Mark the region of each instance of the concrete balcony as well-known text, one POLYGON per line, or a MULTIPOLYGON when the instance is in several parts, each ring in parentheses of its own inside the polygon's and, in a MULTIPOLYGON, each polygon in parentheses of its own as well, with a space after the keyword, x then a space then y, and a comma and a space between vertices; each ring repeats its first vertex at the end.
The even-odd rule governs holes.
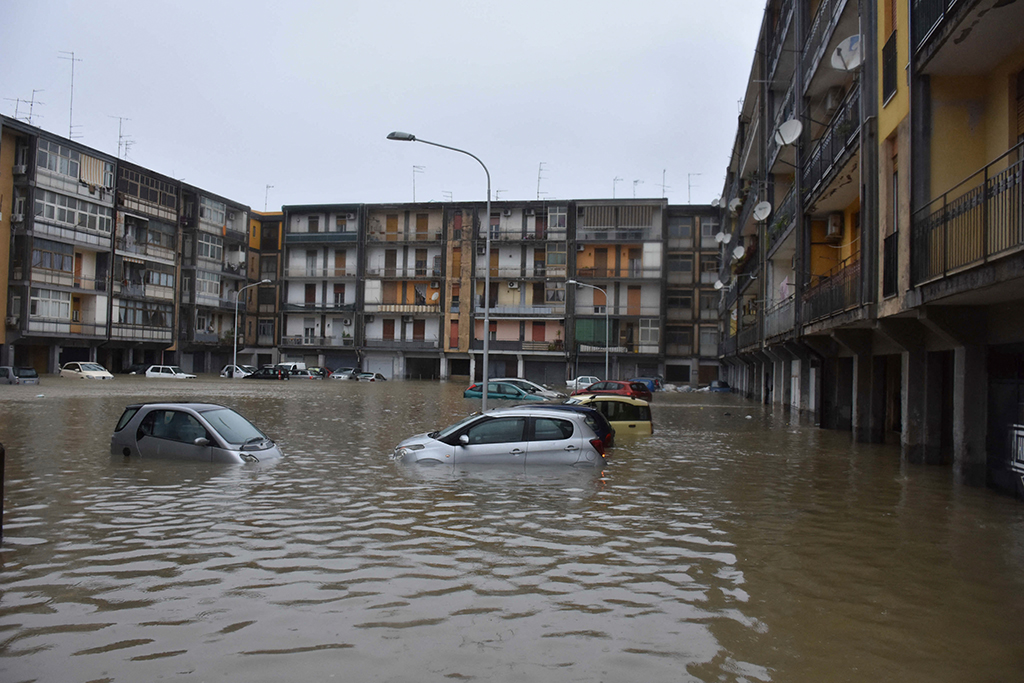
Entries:
POLYGON ((364 304, 363 309, 365 313, 389 313, 412 314, 439 314, 441 311, 441 305, 403 304, 369 304, 364 304))
POLYGON ((295 335, 281 337, 281 347, 323 347, 327 348, 354 347, 354 339, 351 337, 326 337, 295 335))
POLYGON ((368 338, 364 341, 364 347, 368 349, 381 349, 411 351, 437 350, 439 347, 439 340, 435 339, 425 339, 421 340, 409 339, 404 340, 398 339, 368 338))

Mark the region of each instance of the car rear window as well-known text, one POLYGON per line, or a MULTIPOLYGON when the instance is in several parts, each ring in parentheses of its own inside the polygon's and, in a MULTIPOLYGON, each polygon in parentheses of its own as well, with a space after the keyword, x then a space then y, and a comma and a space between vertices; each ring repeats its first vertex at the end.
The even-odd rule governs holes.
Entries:
POLYGON ((119 419, 115 427, 115 431, 121 431, 138 411, 139 407, 130 407, 125 409, 122 415, 119 419))
POLYGON ((28 378, 33 378, 38 377, 36 370, 32 368, 15 368, 14 373, 17 377, 28 378))

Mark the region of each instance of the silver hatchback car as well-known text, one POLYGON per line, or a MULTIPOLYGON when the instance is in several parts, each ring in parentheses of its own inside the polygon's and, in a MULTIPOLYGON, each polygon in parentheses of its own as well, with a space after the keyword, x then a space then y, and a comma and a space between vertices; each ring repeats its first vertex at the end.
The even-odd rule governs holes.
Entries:
POLYGON ((218 463, 251 463, 281 458, 281 453, 277 445, 267 436, 235 411, 220 405, 200 403, 149 403, 128 405, 118 421, 111 439, 111 455, 165 458, 218 463))
POLYGON ((527 406, 493 409, 483 414, 474 414, 441 431, 417 435, 402 441, 394 450, 393 459, 408 463, 428 462, 454 464, 578 465, 600 466, 605 460, 604 442, 587 423, 585 414, 527 406))

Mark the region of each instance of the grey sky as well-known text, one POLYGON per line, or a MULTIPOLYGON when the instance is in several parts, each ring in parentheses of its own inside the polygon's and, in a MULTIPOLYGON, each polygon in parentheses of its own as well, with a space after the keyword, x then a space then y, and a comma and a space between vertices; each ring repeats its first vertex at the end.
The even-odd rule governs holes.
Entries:
POLYGON ((542 161, 541 198, 602 198, 615 196, 662 197, 663 171, 671 203, 708 203, 720 193, 763 10, 763 0, 565 0, 497 2, 438 0, 239 2, 73 2, 0 0, 0 112, 23 118, 35 90, 34 125, 68 135, 71 63, 62 52, 75 52, 73 131, 81 143, 117 155, 119 115, 131 144, 129 160, 261 210, 269 184, 269 207, 316 202, 411 202, 415 164, 416 201, 484 200, 485 178, 478 164, 468 157, 421 144, 386 141, 393 129, 472 152, 487 164, 498 200, 536 199, 542 161))

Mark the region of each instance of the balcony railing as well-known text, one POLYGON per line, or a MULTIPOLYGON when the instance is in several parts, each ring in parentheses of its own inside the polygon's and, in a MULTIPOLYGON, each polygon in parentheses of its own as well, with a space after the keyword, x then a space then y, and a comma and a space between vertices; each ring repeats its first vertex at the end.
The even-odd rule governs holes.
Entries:
POLYGON ((1024 226, 1022 222, 1022 180, 1024 176, 1024 144, 1019 144, 1006 153, 914 213, 912 224, 911 276, 913 286, 945 276, 956 270, 980 264, 994 257, 1024 245, 1024 226))
POLYGON ((170 343, 173 341, 173 330, 169 327, 157 327, 145 325, 138 325, 119 323, 113 323, 111 327, 110 339, 159 342, 170 343))
POLYGON ((439 341, 435 339, 412 340, 372 338, 366 338, 364 346, 368 348, 393 349, 410 350, 433 350, 439 348, 439 341))
POLYGON ((365 313, 392 313, 415 314, 436 314, 441 312, 441 306, 438 304, 419 304, 365 303, 363 309, 365 313))
POLYGON ((30 317, 28 323, 28 333, 39 333, 73 338, 78 336, 99 337, 106 336, 107 326, 103 324, 72 322, 66 319, 58 319, 30 317))
POLYGON ((883 297, 895 296, 898 292, 898 231, 884 239, 883 248, 883 297))
POLYGON ((30 272, 30 279, 33 284, 41 283, 75 288, 92 292, 105 293, 107 282, 106 277, 94 278, 76 276, 71 272, 33 267, 30 272))
POLYGON ((174 249, 144 242, 138 242, 133 238, 129 236, 121 236, 117 240, 115 249, 129 253, 149 256, 173 262, 175 258, 175 253, 174 249))
POLYGON ((375 242, 438 242, 442 240, 443 233, 439 230, 430 230, 426 231, 399 232, 372 231, 367 234, 368 241, 375 242))
POLYGON ((282 305, 282 310, 286 312, 301 312, 306 311, 329 312, 351 312, 355 310, 355 303, 344 304, 332 302, 327 302, 291 303, 287 302, 282 305))
MULTIPOLYGON (((545 352, 563 352, 565 347, 561 339, 550 341, 489 340, 489 351, 522 351, 545 352)), ((475 339, 471 341, 470 348, 473 350, 482 350, 483 346, 483 341, 479 339, 475 339)))
POLYGON ((350 337, 329 337, 297 335, 281 337, 281 346, 302 347, 350 347, 354 346, 354 339, 350 337))
POLYGON ((285 234, 285 244, 308 243, 343 243, 356 242, 358 238, 358 233, 354 232, 320 232, 316 233, 294 232, 285 234))
MULTIPOLYGON (((492 315, 509 317, 536 316, 564 316, 565 312, 565 308, 564 304, 552 304, 539 305, 507 306, 494 305, 489 310, 489 314, 492 315)), ((484 313, 483 308, 478 308, 474 314, 478 317, 482 317, 484 313)))
POLYGON ((860 298, 861 264, 858 256, 854 256, 849 264, 842 264, 825 275, 818 276, 817 281, 804 292, 802 309, 805 322, 812 322, 844 311, 859 304, 860 298))
MULTIPOLYGON (((334 278, 355 277, 356 273, 354 269, 351 271, 345 268, 308 268, 304 266, 297 266, 284 268, 284 277, 299 279, 304 278, 334 278)), ((267 279, 276 279, 276 276, 263 276, 267 279)))
POLYGON ((803 186, 809 192, 808 198, 814 197, 825 179, 840 169, 835 166, 845 158, 849 150, 855 147, 859 138, 860 100, 860 88, 858 84, 849 92, 811 154, 802 174, 803 186))
POLYGON ((823 55, 838 20, 838 16, 846 6, 848 0, 822 0, 814 17, 804 45, 803 53, 801 56, 804 80, 803 86, 805 90, 812 79, 820 59, 823 55))
POLYGON ((396 278, 411 279, 418 278, 423 279, 440 278, 442 274, 441 268, 406 266, 401 267, 379 267, 367 268, 365 273, 366 277, 383 278, 396 278))
POLYGON ((954 13, 957 5, 961 4, 962 0, 914 0, 911 4, 911 24, 913 28, 913 49, 915 53, 927 40, 932 33, 946 18, 954 13))
POLYGON ((758 328, 755 324, 740 329, 736 336, 737 344, 737 349, 748 349, 760 345, 760 337, 758 332, 758 328))
POLYGON ((606 228, 582 227, 577 230, 577 241, 614 243, 647 241, 660 239, 661 235, 654 227, 644 228, 606 228))
POLYGON ((619 279, 660 279, 662 270, 659 266, 654 266, 642 267, 644 266, 629 265, 618 269, 614 268, 577 268, 577 277, 592 278, 619 279))
POLYGON ((893 30, 882 50, 882 100, 884 104, 896 93, 898 68, 897 61, 897 31, 893 30))
POLYGON ((767 308, 764 313, 764 337, 768 339, 790 333, 795 327, 795 294, 791 296, 767 308))
POLYGON ((779 62, 788 32, 793 26, 792 18, 793 0, 782 0, 777 7, 777 16, 768 38, 767 50, 768 60, 768 79, 773 78, 775 70, 779 62))
POLYGON ((787 233, 795 218, 796 204, 796 193, 792 188, 774 210, 766 230, 766 253, 771 254, 774 247, 781 238, 787 233))

